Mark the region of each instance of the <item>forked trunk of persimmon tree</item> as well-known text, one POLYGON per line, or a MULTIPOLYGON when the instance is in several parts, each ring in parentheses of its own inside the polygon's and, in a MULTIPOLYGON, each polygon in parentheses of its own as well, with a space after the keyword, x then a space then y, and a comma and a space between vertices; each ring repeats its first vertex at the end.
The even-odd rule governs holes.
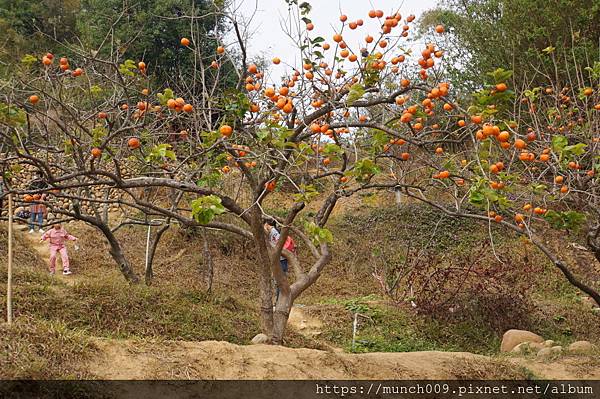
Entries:
POLYGON ((255 207, 250 213, 251 223, 251 229, 258 258, 257 270, 259 278, 260 306, 260 319, 262 332, 272 340, 273 336, 273 305, 272 298, 273 288, 271 276, 271 262, 263 228, 260 210, 255 207))
POLYGON ((273 317, 273 326, 272 343, 275 345, 280 345, 282 344, 288 321, 290 312, 293 302, 291 291, 288 285, 288 289, 280 289, 279 296, 275 305, 275 309, 273 317))
MULTIPOLYGON (((331 257, 327 245, 322 243, 320 252, 306 239, 316 260, 308 272, 303 271, 296 255, 280 246, 281 255, 287 258, 290 269, 295 275, 294 284, 290 284, 287 276, 281 268, 279 258, 280 254, 270 248, 263 225, 260 209, 256 206, 250 214, 252 234, 257 252, 259 265, 258 269, 260 282, 261 322, 262 332, 267 335, 271 344, 278 345, 282 344, 291 310, 294 300, 317 281, 323 269, 329 262, 331 257), (279 288, 279 293, 274 309, 272 297, 274 293, 273 276, 279 288)), ((330 211, 335 203, 335 197, 328 207, 330 211)), ((280 239, 284 240, 288 232, 284 232, 280 239)), ((291 218, 285 222, 290 225, 291 218)), ((303 208, 299 207, 296 212, 303 208)))

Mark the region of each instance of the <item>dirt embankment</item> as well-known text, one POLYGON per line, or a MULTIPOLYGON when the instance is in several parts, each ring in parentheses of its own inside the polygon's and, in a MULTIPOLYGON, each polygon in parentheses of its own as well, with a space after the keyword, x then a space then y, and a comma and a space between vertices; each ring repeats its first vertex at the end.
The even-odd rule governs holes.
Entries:
MULTIPOLYGON (((542 361, 521 357, 496 358, 464 352, 423 351, 419 352, 348 354, 337 348, 331 348, 327 351, 264 345, 242 346, 220 341, 189 342, 185 341, 164 341, 160 342, 100 339, 95 342, 99 350, 97 357, 87 365, 89 372, 101 379, 115 380, 142 379, 200 379, 253 380, 276 379, 282 380, 327 379, 337 380, 354 379, 437 379, 525 379, 534 376, 547 379, 600 379, 600 364, 586 357, 576 356, 567 356, 551 361, 542 361)), ((322 321, 307 314, 301 306, 293 306, 288 326, 308 338, 318 336, 323 325, 322 321)))
POLYGON ((589 357, 567 356, 549 362, 523 358, 494 358, 462 352, 441 352, 437 351, 419 352, 350 354, 333 351, 324 351, 309 349, 300 349, 263 345, 243 346, 217 341, 192 342, 180 341, 165 341, 158 343, 139 341, 102 339, 95 342, 99 350, 98 355, 87 366, 90 373, 97 378, 111 380, 165 379, 169 380, 190 379, 261 380, 267 379, 290 380, 315 379, 348 380, 360 379, 385 380, 434 379, 438 380, 467 379, 527 379, 533 376, 544 379, 572 380, 600 378, 600 365, 589 357))
POLYGON ((225 342, 209 341, 200 342, 166 341, 159 344, 121 340, 98 340, 99 356, 89 364, 89 371, 98 378, 111 380, 130 379, 337 379, 457 379, 469 376, 480 378, 524 378, 525 374, 517 369, 484 356, 467 353, 431 352, 350 354, 306 349, 295 349, 265 345, 239 346, 225 342))

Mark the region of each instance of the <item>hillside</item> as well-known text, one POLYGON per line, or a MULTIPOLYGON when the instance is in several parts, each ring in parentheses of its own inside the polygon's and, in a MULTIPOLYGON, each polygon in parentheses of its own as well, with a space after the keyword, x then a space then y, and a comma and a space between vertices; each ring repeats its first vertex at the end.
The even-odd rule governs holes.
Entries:
MULTIPOLYGON (((564 346, 579 339, 600 342, 600 314, 592 310, 539 253, 527 250, 517 237, 495 237, 495 252, 509 268, 494 264, 492 252, 487 251, 477 270, 493 274, 498 290, 465 296, 461 289, 442 307, 424 301, 429 290, 394 304, 373 275, 387 265, 405 263, 406 247, 424 246, 457 260, 468 250, 488 240, 485 226, 441 219, 429 209, 415 205, 386 209, 347 206, 333 218, 330 228, 339 240, 333 249, 334 257, 318 283, 296 301, 284 347, 246 346, 259 330, 256 301, 256 280, 252 267, 253 253, 248 243, 229 235, 211 234, 210 249, 215 265, 215 282, 211 294, 205 292, 201 240, 194 232, 172 228, 161 242, 155 264, 154 286, 128 286, 114 266, 94 230, 78 223, 68 225, 69 231, 80 238, 80 251, 71 250, 73 276, 51 278, 45 271, 44 247, 37 244, 34 236, 18 231, 15 243, 15 327, 3 327, 2 342, 7 350, 1 364, 0 375, 5 378, 209 378, 521 378, 533 376, 582 378, 599 375, 600 364, 591 358, 566 355, 551 360, 562 367, 550 367, 532 357, 498 356, 501 333, 510 328, 531 330, 564 346), (352 321, 355 312, 362 314, 354 351, 369 353, 364 355, 347 354, 352 350, 352 321), (518 297, 501 288, 506 284, 514 289, 522 279, 529 289, 519 289, 518 297), (447 306, 455 306, 455 312, 447 313, 447 306), (415 352, 384 354, 380 352, 415 352)), ((138 271, 143 263, 145 228, 128 226, 120 234, 138 271)), ((0 240, 6 241, 5 225, 1 225, 0 240)), ((571 249, 574 258, 585 259, 585 255, 571 249)), ((444 262, 421 256, 443 268, 444 262)), ((4 265, 6 253, 1 253, 0 260, 4 265)))

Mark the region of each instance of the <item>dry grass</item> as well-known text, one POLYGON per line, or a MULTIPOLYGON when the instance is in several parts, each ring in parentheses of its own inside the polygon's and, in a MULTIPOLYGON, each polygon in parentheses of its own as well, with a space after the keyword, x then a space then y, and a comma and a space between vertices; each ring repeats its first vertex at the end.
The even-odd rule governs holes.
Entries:
POLYGON ((448 366, 453 370, 455 379, 462 380, 525 380, 532 378, 532 372, 522 367, 517 367, 503 360, 495 360, 488 362, 480 362, 469 359, 458 359, 448 366))
POLYGON ((0 344, 3 348, 0 360, 0 379, 84 379, 90 376, 81 365, 95 353, 95 347, 82 331, 69 328, 63 324, 56 322, 45 322, 32 317, 19 317, 13 325, 9 326, 5 324, 0 325, 0 344))

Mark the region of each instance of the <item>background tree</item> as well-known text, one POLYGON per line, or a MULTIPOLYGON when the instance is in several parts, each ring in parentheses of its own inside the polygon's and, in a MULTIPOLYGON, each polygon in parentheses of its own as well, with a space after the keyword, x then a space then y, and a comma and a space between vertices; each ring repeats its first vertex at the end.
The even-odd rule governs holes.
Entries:
MULTIPOLYGON (((225 1, 190 0, 186 1, 164 0, 135 1, 125 2, 118 0, 101 1, 93 0, 45 0, 41 1, 23 0, 0 0, 0 26, 4 26, 7 33, 0 45, 0 58, 6 65, 13 64, 25 55, 43 52, 56 52, 70 57, 74 56, 73 47, 82 47, 87 54, 97 54, 105 59, 122 60, 127 59, 142 60, 147 64, 153 78, 164 84, 201 84, 190 79, 193 75, 190 71, 206 60, 205 54, 209 54, 220 44, 217 39, 228 29, 221 12, 226 6, 225 1), (195 34, 190 38, 202 52, 192 53, 180 45, 179 39, 191 31, 195 34)), ((224 68, 218 83, 223 90, 234 82, 231 68, 224 68)))
POLYGON ((4 66, 12 64, 26 54, 51 50, 59 47, 58 43, 71 40, 76 29, 79 9, 79 0, 44 0, 40 1, 22 0, 0 0, 0 25, 3 36, 0 42, 0 60, 4 66))
MULTIPOLYGON (((83 0, 78 15, 78 28, 85 45, 100 52, 104 57, 109 56, 119 59, 143 60, 148 66, 154 78, 166 84, 181 84, 192 76, 191 72, 203 60, 195 56, 203 57, 207 54, 211 54, 219 44, 218 40, 227 28, 221 13, 225 6, 225 1, 189 0, 185 1, 167 0, 135 1, 123 3, 119 0, 83 0), (195 33, 191 39, 195 47, 202 50, 195 54, 180 45, 180 37, 189 36, 190 29, 195 33)), ((223 87, 228 82, 222 81, 223 87)))
POLYGON ((500 67, 515 71, 513 78, 514 87, 523 90, 529 86, 536 86, 550 78, 563 85, 584 85, 578 79, 582 78, 579 67, 590 65, 591 61, 599 59, 600 51, 598 44, 600 28, 596 21, 600 18, 600 3, 596 0, 560 0, 543 2, 532 0, 441 0, 440 5, 424 14, 421 19, 421 33, 441 22, 448 30, 443 47, 454 62, 446 66, 446 72, 453 83, 469 92, 475 89, 484 81, 486 73, 500 67), (552 58, 545 56, 552 48, 552 58))

